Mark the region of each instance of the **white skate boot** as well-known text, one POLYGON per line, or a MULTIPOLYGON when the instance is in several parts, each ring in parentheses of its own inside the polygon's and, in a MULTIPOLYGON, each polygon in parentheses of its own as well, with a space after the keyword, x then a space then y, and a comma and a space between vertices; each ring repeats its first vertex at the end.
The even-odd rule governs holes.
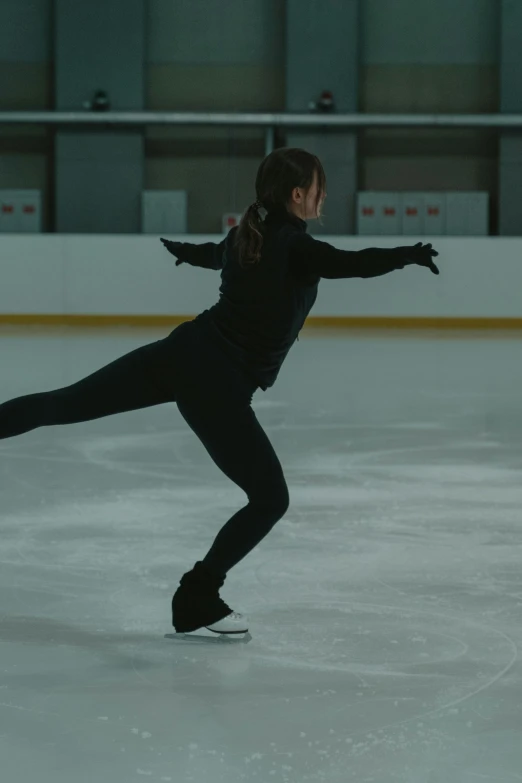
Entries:
POLYGON ((232 612, 221 620, 205 627, 210 631, 219 634, 227 635, 244 634, 248 633, 248 625, 247 618, 241 614, 236 612, 232 612))
POLYGON ((164 638, 173 639, 183 639, 198 642, 241 642, 248 643, 252 638, 249 632, 247 619, 239 613, 232 611, 229 615, 215 623, 188 631, 171 634, 166 634, 164 638))

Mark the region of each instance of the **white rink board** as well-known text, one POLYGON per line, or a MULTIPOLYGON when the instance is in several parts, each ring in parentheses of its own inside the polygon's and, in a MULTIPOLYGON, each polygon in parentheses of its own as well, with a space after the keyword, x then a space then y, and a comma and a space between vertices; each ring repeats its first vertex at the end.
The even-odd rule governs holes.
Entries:
MULTIPOLYGON (((47 235, 2 235, 0 239, 0 314, 194 315, 217 302, 220 277, 219 271, 175 265, 175 259, 165 250, 158 237, 139 236, 47 235)), ((494 318, 522 318, 522 238, 374 237, 321 237, 342 249, 358 250, 368 247, 393 247, 431 241, 440 254, 436 260, 442 273, 438 278, 423 268, 411 267, 374 279, 321 280, 318 297, 311 316, 411 316, 494 318)), ((222 241, 223 235, 167 237, 191 242, 222 241)))

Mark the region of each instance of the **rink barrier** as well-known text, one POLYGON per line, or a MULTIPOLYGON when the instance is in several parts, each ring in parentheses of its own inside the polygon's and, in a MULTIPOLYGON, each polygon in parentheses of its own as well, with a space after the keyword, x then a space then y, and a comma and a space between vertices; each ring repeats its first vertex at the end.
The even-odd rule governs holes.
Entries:
MULTIPOLYGON (((216 304, 221 282, 219 271, 182 265, 178 268, 157 237, 145 235, 20 235, 0 234, 0 322, 14 327, 43 326, 171 328, 216 304)), ((522 237, 442 237, 419 237, 424 242, 432 241, 439 254, 437 261, 441 273, 438 277, 416 266, 372 279, 322 279, 317 299, 306 323, 306 329, 351 330, 402 330, 422 334, 430 331, 510 330, 515 336, 522 326, 522 237)), ((414 245, 418 237, 321 236, 322 240, 342 249, 355 251, 370 247, 395 247, 403 243, 414 245)), ((182 235, 174 239, 198 243, 222 239, 222 235, 182 235)))
MULTIPOLYGON (((453 317, 357 316, 353 317, 339 316, 310 316, 305 323, 304 329, 328 329, 417 330, 489 331, 496 330, 513 331, 522 330, 522 318, 478 317, 453 317)), ((143 328, 174 327, 184 322, 192 320, 197 316, 151 315, 141 315, 55 314, 0 314, 0 325, 23 326, 43 326, 54 327, 58 326, 106 328, 111 327, 132 327, 143 328)))

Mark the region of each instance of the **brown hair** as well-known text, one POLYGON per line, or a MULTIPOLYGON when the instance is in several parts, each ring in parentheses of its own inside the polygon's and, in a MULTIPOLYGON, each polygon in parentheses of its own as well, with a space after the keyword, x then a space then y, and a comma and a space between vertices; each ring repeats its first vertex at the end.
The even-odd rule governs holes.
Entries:
POLYGON ((280 208, 286 209, 294 188, 299 187, 308 192, 313 183, 315 171, 317 172, 318 186, 317 198, 315 206, 317 210, 321 198, 326 188, 326 178, 323 167, 318 157, 300 148, 283 148, 276 149, 265 157, 258 169, 255 185, 257 201, 248 207, 242 217, 235 238, 235 247, 239 248, 239 262, 241 266, 255 264, 260 260, 263 241, 264 226, 259 213, 260 207, 268 211, 280 208))

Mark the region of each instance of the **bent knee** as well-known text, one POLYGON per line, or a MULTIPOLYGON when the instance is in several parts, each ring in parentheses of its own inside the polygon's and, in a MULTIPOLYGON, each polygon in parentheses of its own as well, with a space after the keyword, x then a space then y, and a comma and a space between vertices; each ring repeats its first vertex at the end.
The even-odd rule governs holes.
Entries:
POLYGON ((275 486, 266 487, 261 491, 256 493, 255 498, 250 497, 250 502, 256 505, 276 521, 283 517, 289 508, 290 502, 289 492, 286 483, 275 486))

